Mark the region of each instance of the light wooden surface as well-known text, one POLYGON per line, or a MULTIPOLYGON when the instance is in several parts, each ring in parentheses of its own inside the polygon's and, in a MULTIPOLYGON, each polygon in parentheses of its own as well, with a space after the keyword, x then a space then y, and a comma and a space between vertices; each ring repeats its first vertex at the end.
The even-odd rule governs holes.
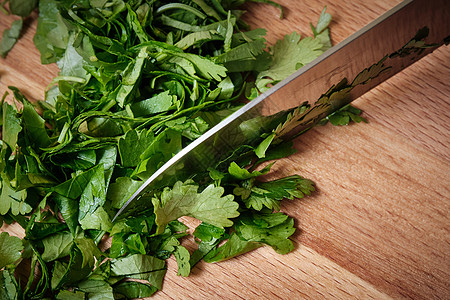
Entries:
MULTIPOLYGON (((296 250, 287 255, 279 255, 266 246, 243 256, 218 264, 199 263, 188 278, 177 277, 175 260, 169 259, 167 275, 162 290, 155 295, 155 299, 334 299, 404 299, 450 299, 450 224, 449 220, 450 202, 450 52, 448 47, 442 47, 354 102, 362 110, 369 123, 342 127, 325 126, 310 131, 296 142, 297 154, 275 164, 276 176, 298 173, 317 182, 318 191, 310 198, 284 202, 281 209, 296 219, 297 232, 294 236, 296 250)), ((334 19, 331 28, 333 42, 337 43, 397 4, 398 0, 363 0, 351 1, 283 0, 278 2, 286 6, 286 18, 279 21, 277 9, 263 5, 250 5, 247 19, 253 26, 267 27, 269 43, 294 30, 310 36, 309 21, 315 22, 325 4, 334 19)), ((44 89, 58 70, 53 66, 40 66, 38 54, 31 41, 36 24, 33 20, 21 41, 5 60, 0 60, 0 95, 12 84, 20 88, 32 99, 42 99, 44 89)), ((11 23, 12 17, 0 16, 0 32, 11 23)), ((14 226, 6 226, 1 229, 19 235, 20 231, 14 226)))

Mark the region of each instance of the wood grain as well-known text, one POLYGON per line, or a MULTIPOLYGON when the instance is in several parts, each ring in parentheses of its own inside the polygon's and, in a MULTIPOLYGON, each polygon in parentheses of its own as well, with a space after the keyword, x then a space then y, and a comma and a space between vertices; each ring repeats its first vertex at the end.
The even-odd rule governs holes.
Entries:
MULTIPOLYGON (((369 123, 342 127, 327 126, 314 129, 296 141, 298 153, 275 164, 275 177, 297 173, 315 181, 318 189, 313 196, 303 200, 285 201, 281 209, 295 218, 298 231, 294 237, 296 250, 282 257, 266 246, 240 257, 218 264, 201 263, 195 267, 191 276, 184 278, 176 276, 176 262, 170 258, 163 290, 154 295, 156 299, 321 299, 450 299, 450 232, 449 220, 450 206, 450 69, 450 52, 448 47, 442 47, 355 101, 354 105, 362 109, 369 123)), ((326 4, 334 19, 331 28, 333 42, 338 43, 398 3, 396 0, 362 1, 284 0, 278 2, 286 6, 285 19, 279 20, 279 11, 272 6, 253 3, 247 6, 249 13, 246 19, 251 27, 267 27, 269 44, 294 30, 310 36, 309 22, 316 20, 326 4)), ((0 65, 0 94, 11 84, 21 88, 27 96, 35 100, 43 98, 45 88, 57 72, 56 65, 40 66, 38 53, 32 44, 35 16, 28 21, 29 28, 17 46, 0 65)), ((15 226, 4 226, 1 230, 20 236, 22 232, 15 226)), ((0 31, 9 26, 13 18, 1 16, 0 31)), ((184 218, 188 225, 194 221, 184 218)))

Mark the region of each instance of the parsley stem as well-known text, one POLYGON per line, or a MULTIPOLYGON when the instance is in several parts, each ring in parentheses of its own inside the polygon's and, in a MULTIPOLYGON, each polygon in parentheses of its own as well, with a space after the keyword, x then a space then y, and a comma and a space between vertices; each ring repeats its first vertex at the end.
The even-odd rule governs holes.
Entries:
POLYGON ((156 15, 162 14, 164 12, 168 10, 175 9, 182 9, 190 12, 202 19, 205 19, 207 16, 198 10, 188 5, 180 3, 169 3, 171 4, 164 5, 160 7, 156 10, 156 15))

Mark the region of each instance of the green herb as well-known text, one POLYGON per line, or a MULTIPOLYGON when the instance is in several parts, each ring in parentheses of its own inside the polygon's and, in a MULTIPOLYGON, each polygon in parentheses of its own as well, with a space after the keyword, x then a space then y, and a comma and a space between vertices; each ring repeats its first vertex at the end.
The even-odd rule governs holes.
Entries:
POLYGON ((3 231, 0 235, 0 268, 2 268, 17 261, 21 256, 21 252, 23 249, 22 241, 18 238, 13 236, 9 236, 9 234, 3 231))
POLYGON ((19 285, 14 276, 13 271, 9 270, 5 269, 7 270, 0 270, 0 286, 2 287, 0 290, 0 296, 4 299, 18 299, 21 297, 22 293, 21 293, 19 285))
POLYGON ((11 28, 4 30, 1 40, 0 45, 0 56, 4 58, 7 54, 13 47, 16 43, 19 38, 23 26, 23 22, 22 18, 17 20, 13 21, 11 25, 11 28))
MULTIPOLYGON (((314 192, 314 184, 299 175, 269 181, 262 180, 273 164, 262 166, 264 162, 279 159, 295 152, 290 143, 279 143, 276 137, 296 122, 295 116, 305 112, 306 106, 301 107, 282 120, 275 118, 251 120, 242 126, 247 135, 257 137, 260 142, 257 146, 235 141, 240 145, 236 151, 203 174, 192 174, 174 183, 172 178, 160 183, 160 188, 145 196, 148 206, 132 217, 111 221, 115 214, 146 179, 180 150, 240 107, 244 94, 255 96, 317 57, 331 46, 328 30, 331 16, 323 11, 316 27, 312 26, 314 37, 301 38, 296 32, 287 36, 266 52, 264 29, 245 31, 240 5, 247 1, 120 1, 75 1, 41 0, 39 4, 39 19, 34 41, 41 54, 41 63, 58 63, 60 73, 47 88, 45 100, 36 105, 27 100, 18 89, 11 87, 17 106, 2 101, 2 132, 0 168, 1 183, 0 206, 1 222, 17 222, 26 230, 23 242, 2 232, 0 267, 9 266, 0 273, 0 294, 2 299, 37 299, 49 296, 59 299, 79 299, 147 297, 161 289, 166 269, 165 260, 173 254, 178 264, 178 275, 187 277, 197 261, 219 262, 267 244, 282 255, 295 249, 290 237, 294 232, 293 219, 279 211, 281 199, 301 198, 314 192), (178 219, 189 215, 201 221, 194 232, 199 248, 191 254, 181 243, 189 229, 178 219), (28 282, 17 282, 13 275, 17 260, 30 260, 32 266, 28 282), (106 237, 111 238, 111 246, 105 250, 100 243, 106 237), (39 283, 32 284, 34 276, 39 283)), ((341 124, 350 120, 359 121, 359 111, 348 108, 328 118, 331 122, 341 124)), ((7 52, 19 36, 20 28, 16 26, 1 39, 7 52)), ((28 14, 35 1, 9 1, 20 15, 28 14), (26 2, 19 12, 17 4, 26 2)), ((275 2, 254 0, 278 6, 275 2)), ((183 177, 180 169, 176 177, 183 177)))
POLYGON ((341 109, 327 116, 327 120, 328 120, 334 125, 346 125, 350 123, 350 121, 356 122, 357 123, 362 122, 366 122, 368 121, 364 118, 360 116, 361 112, 362 111, 350 105, 346 105, 348 106, 345 106, 341 109))
POLYGON ((12 14, 17 15, 22 17, 26 17, 30 15, 31 12, 36 8, 38 4, 38 0, 9 0, 9 8, 12 14))
POLYGON ((320 16, 317 27, 312 26, 313 32, 315 37, 307 37, 302 39, 300 35, 294 32, 276 43, 270 50, 273 56, 273 60, 270 68, 259 73, 256 81, 256 85, 259 90, 263 91, 295 72, 296 70, 310 62, 322 54, 326 50, 331 47, 331 43, 329 35, 328 26, 331 21, 331 16, 325 12, 325 8, 320 16))
POLYGON ((172 189, 167 188, 163 190, 160 197, 152 199, 156 218, 155 222, 157 226, 156 233, 161 233, 169 222, 183 216, 191 216, 209 224, 220 227, 230 227, 233 223, 230 219, 238 216, 238 203, 233 200, 233 195, 227 195, 223 197, 224 189, 221 187, 216 187, 212 185, 207 186, 201 193, 197 193, 198 186, 191 181, 184 182, 177 182, 172 189))

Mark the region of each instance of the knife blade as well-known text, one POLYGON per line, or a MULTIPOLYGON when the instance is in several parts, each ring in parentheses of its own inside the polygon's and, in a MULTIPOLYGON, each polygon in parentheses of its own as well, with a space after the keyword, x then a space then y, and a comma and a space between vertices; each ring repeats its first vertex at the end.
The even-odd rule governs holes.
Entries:
POLYGON ((288 141, 312 127, 323 118, 341 108, 392 76, 442 45, 450 42, 450 2, 445 0, 407 0, 398 5, 326 52, 320 57, 276 85, 229 116, 179 152, 160 168, 135 191, 114 217, 113 221, 120 216, 127 216, 149 207, 151 202, 152 191, 179 180, 185 180, 195 174, 205 173, 209 167, 217 166, 219 162, 230 162, 242 145, 255 146, 261 143, 263 134, 270 133, 276 142, 288 141), (260 128, 252 133, 248 128, 260 128))

